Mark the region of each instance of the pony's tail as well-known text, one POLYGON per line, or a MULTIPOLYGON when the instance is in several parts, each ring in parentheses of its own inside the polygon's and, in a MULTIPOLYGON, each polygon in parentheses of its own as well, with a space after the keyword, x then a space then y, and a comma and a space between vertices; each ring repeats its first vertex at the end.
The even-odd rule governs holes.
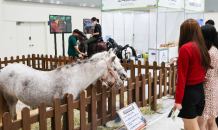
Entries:
MULTIPOLYGON (((0 89, 0 125, 2 124, 2 117, 4 113, 9 111, 9 107, 8 107, 7 103, 1 91, 1 89, 0 89)), ((0 70, 0 73, 1 73, 1 70, 0 70)), ((0 88, 1 88, 1 87, 0 88)))

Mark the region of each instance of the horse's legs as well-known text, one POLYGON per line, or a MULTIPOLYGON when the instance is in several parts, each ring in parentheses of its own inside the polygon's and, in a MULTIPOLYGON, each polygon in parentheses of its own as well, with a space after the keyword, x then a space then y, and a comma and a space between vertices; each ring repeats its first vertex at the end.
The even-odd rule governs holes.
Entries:
POLYGON ((10 112, 12 116, 13 121, 14 120, 18 120, 17 119, 16 106, 17 102, 12 105, 9 105, 10 112))
POLYGON ((7 95, 6 97, 5 95, 5 98, 9 107, 10 112, 12 116, 13 121, 14 120, 17 120, 16 106, 16 105, 18 101, 18 99, 12 96, 7 95))

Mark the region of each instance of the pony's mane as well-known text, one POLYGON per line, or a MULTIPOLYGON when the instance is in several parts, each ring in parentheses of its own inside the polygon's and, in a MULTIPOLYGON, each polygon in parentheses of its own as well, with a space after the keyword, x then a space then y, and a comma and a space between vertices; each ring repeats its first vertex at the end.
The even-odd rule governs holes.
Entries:
POLYGON ((68 65, 60 66, 56 69, 59 70, 61 70, 63 68, 70 68, 71 66, 71 68, 77 65, 86 64, 100 61, 101 60, 105 60, 102 58, 92 58, 94 59, 83 60, 72 63, 68 65))

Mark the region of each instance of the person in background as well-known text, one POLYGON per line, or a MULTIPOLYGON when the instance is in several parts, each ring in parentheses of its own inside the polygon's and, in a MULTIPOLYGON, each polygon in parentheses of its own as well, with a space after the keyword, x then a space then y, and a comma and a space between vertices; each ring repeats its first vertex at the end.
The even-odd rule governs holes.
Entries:
POLYGON ((93 42, 98 40, 102 35, 101 26, 97 21, 98 21, 97 18, 93 17, 91 20, 94 26, 94 33, 90 35, 90 39, 86 40, 84 43, 85 51, 85 55, 87 55, 88 48, 88 44, 89 44, 93 42))
POLYGON ((205 24, 206 25, 211 25, 215 27, 215 22, 214 21, 210 19, 211 20, 206 21, 205 24))
POLYGON ((201 27, 202 33, 203 34, 206 46, 209 51, 209 52, 211 59, 211 65, 215 68, 207 70, 206 77, 208 79, 211 81, 204 84, 205 100, 205 105, 204 110, 202 116, 198 118, 199 126, 200 126, 200 130, 206 130, 207 126, 209 130, 217 130, 217 126, 215 120, 216 117, 218 117, 218 101, 217 103, 218 97, 218 81, 217 83, 218 77, 218 59, 217 54, 218 56, 218 50, 217 33, 215 27, 210 25, 206 25, 201 27))
POLYGON ((76 55, 77 57, 77 53, 84 55, 84 53, 80 52, 77 46, 77 38, 80 32, 78 29, 76 29, 72 32, 74 33, 69 37, 68 44, 68 55, 73 57, 73 60, 76 55))
MULTIPOLYGON (((217 128, 218 126, 218 118, 217 116, 216 120, 217 128)), ((217 41, 218 39, 218 31, 217 33, 217 41)))
POLYGON ((178 63, 177 84, 175 99, 175 103, 173 109, 173 110, 177 109, 180 110, 178 117, 181 117, 184 123, 185 130, 200 130, 197 120, 198 117, 202 115, 204 108, 205 102, 205 98, 203 86, 203 80, 205 77, 205 72, 209 69, 214 69, 211 65, 211 60, 206 46, 204 42, 204 40, 199 24, 196 20, 192 19, 189 19, 184 22, 183 23, 180 28, 179 51, 178 63))

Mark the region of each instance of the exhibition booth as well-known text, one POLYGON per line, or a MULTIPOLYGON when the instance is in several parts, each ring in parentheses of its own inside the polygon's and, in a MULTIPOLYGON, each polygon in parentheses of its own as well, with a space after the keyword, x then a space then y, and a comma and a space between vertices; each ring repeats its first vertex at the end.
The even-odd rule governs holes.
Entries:
POLYGON ((178 1, 172 0, 151 0, 147 1, 143 0, 131 1, 113 0, 111 1, 102 1, 102 35, 105 41, 109 38, 113 38, 118 44, 123 46, 128 44, 134 47, 138 55, 139 54, 148 54, 149 63, 153 63, 153 61, 157 61, 158 65, 163 62, 168 63, 172 57, 178 57, 178 44, 180 32, 180 25, 187 19, 192 18, 198 21, 200 25, 203 25, 204 13, 204 0, 176 0, 178 1))

